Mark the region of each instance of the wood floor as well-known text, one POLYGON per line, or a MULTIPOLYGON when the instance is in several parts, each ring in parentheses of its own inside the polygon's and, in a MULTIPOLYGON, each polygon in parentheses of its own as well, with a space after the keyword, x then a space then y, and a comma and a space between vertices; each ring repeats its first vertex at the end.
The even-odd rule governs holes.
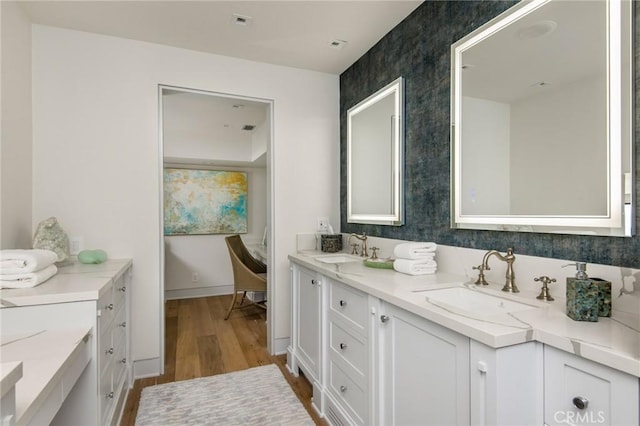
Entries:
POLYGON ((165 342, 166 346, 165 363, 165 374, 161 376, 136 380, 133 387, 129 392, 121 422, 123 426, 134 425, 142 389, 147 386, 231 372, 269 364, 276 364, 281 370, 294 391, 318 426, 327 424, 315 413, 310 404, 312 389, 308 381, 302 376, 295 378, 285 369, 286 355, 270 356, 266 349, 266 311, 256 306, 234 310, 228 321, 223 320, 232 296, 210 297, 168 301, 165 307, 165 342))

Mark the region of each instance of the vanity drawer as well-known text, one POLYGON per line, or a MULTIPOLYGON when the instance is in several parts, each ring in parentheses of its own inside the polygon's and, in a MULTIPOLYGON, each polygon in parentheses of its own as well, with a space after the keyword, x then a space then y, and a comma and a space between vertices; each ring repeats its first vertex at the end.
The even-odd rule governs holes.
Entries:
POLYGON ((109 285, 109 288, 102 294, 98 300, 97 304, 98 316, 98 328, 103 332, 111 322, 113 320, 115 312, 115 307, 113 299, 113 287, 109 285))
POLYGON ((127 274, 123 273, 114 281, 113 286, 113 300, 114 306, 118 309, 121 307, 125 306, 125 302, 127 287, 127 274))
POLYGON ((368 424, 367 413, 367 403, 368 393, 366 387, 361 386, 354 380, 335 362, 331 361, 329 364, 329 387, 331 392, 340 404, 358 424, 368 424))
POLYGON ((329 287, 330 310, 364 333, 367 328, 367 295, 364 293, 349 287, 348 286, 333 280, 328 280, 330 284, 329 287))
POLYGON ((330 321, 328 330, 329 334, 330 357, 336 357, 341 359, 354 369, 354 374, 358 374, 363 381, 368 376, 368 355, 366 341, 360 337, 355 335, 344 328, 334 321, 330 321))

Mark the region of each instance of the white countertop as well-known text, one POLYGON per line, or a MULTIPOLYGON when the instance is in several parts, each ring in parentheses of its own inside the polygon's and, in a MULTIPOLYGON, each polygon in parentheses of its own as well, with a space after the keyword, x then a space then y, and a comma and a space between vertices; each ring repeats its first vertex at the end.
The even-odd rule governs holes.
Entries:
POLYGON ((22 376, 22 362, 18 361, 4 362, 4 361, 0 363, 0 398, 5 396, 17 382, 22 376))
MULTIPOLYGON (((23 376, 16 382, 16 424, 26 424, 43 407, 45 402, 63 379, 65 372, 75 363, 90 332, 90 328, 67 330, 43 330, 13 335, 2 335, 0 347, 0 356, 2 360, 2 369, 4 377, 5 365, 9 368, 15 363, 21 363, 23 376)), ((3 376, 2 387, 4 392, 5 380, 3 376)), ((85 364, 89 360, 79 360, 85 364)))
POLYGON ((549 303, 499 291, 500 287, 479 287, 472 284, 466 276, 444 273, 416 276, 405 275, 391 270, 366 267, 361 261, 338 264, 329 264, 316 261, 314 257, 328 254, 319 252, 306 252, 289 255, 290 260, 344 283, 489 346, 496 348, 532 341, 537 341, 603 364, 640 378, 640 331, 616 320, 614 311, 613 318, 599 318, 599 322, 578 322, 566 317, 564 300, 549 303), (540 308, 505 314, 478 316, 452 312, 426 300, 428 290, 464 285, 471 289, 536 306, 540 308))
POLYGON ((57 274, 45 282, 35 287, 23 289, 0 289, 0 309, 9 307, 37 305, 99 299, 101 292, 110 281, 118 277, 113 275, 123 269, 131 263, 131 259, 110 259, 101 264, 83 264, 76 261, 71 265, 58 268, 57 274))

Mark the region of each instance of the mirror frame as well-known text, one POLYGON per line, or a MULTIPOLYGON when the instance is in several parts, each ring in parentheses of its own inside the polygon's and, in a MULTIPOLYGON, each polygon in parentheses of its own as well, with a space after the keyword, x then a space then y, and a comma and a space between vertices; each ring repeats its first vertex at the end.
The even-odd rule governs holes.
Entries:
POLYGON ((404 79, 400 77, 349 109, 347 113, 347 223, 372 224, 400 226, 404 224, 404 88, 404 79), (395 126, 391 142, 392 164, 392 172, 390 177, 392 190, 392 206, 390 215, 384 212, 354 213, 352 202, 352 194, 360 189, 353 187, 352 171, 352 147, 354 143, 352 136, 352 118, 358 114, 390 95, 394 96, 394 106, 395 126))
POLYGON ((589 235, 628 236, 634 235, 635 201, 635 188, 631 184, 630 217, 631 226, 625 233, 624 190, 624 180, 622 174, 622 143, 631 145, 630 164, 631 182, 634 182, 635 169, 633 143, 633 56, 632 27, 633 14, 630 1, 607 0, 607 20, 608 36, 607 47, 608 101, 607 109, 608 155, 607 214, 602 216, 536 215, 466 215, 462 213, 461 166, 462 137, 458 129, 463 118, 461 113, 462 53, 513 22, 553 0, 524 0, 485 24, 452 45, 451 92, 451 224, 451 228, 557 233, 589 235), (622 47, 629 56, 629 78, 622 78, 622 47), (627 106, 623 108, 622 90, 628 90, 631 95, 627 106), (625 134, 622 130, 624 125, 628 128, 625 134), (623 4, 629 10, 622 11, 623 4), (623 142, 623 134, 628 135, 623 142))

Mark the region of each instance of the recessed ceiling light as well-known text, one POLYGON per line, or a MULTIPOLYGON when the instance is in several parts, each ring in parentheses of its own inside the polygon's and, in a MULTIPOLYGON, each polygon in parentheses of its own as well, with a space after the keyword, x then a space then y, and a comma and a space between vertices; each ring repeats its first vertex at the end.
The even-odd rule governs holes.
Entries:
POLYGON ((538 38, 553 32, 557 27, 557 22, 550 20, 543 20, 531 25, 521 29, 516 33, 518 38, 523 40, 528 39, 538 38))
POLYGON ((231 22, 237 25, 244 26, 246 26, 250 24, 253 18, 249 16, 238 14, 233 14, 232 17, 231 22))
POLYGON ((334 49, 338 49, 339 50, 343 48, 347 43, 347 41, 343 40, 335 39, 329 42, 329 46, 334 49))

